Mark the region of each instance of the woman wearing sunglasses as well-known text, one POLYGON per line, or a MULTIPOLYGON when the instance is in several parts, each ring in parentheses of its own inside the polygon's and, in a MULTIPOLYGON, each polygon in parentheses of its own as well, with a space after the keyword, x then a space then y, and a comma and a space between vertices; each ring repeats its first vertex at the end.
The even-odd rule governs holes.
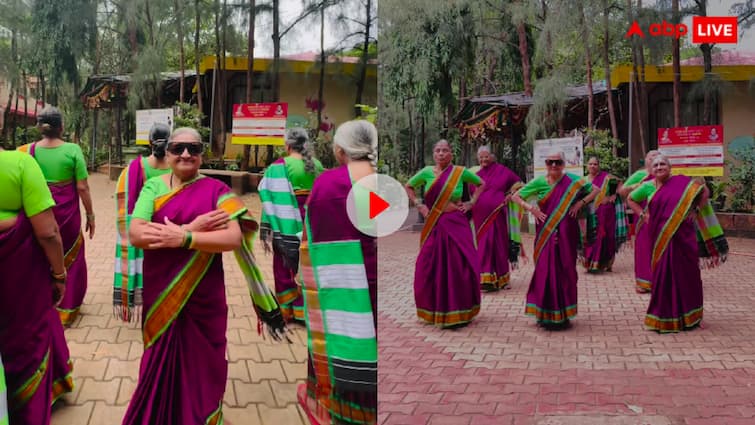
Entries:
POLYGON ((275 339, 285 338, 285 325, 274 297, 261 280, 261 273, 254 263, 251 251, 257 225, 240 199, 222 182, 198 174, 204 149, 199 133, 192 128, 179 128, 170 136, 165 155, 172 172, 148 180, 142 189, 134 207, 129 234, 131 243, 144 251, 143 275, 144 289, 144 313, 142 323, 144 347, 138 383, 122 424, 223 424, 222 401, 227 379, 226 340, 227 317, 222 252, 233 250, 249 285, 255 310, 275 339), (229 221, 218 224, 210 230, 191 230, 191 223, 217 209, 223 209, 228 215, 229 221))
POLYGON ((414 281, 414 290, 417 315, 421 320, 442 328, 465 326, 479 314, 481 297, 479 262, 472 227, 466 213, 471 210, 485 189, 485 183, 480 177, 464 167, 452 165, 453 153, 447 140, 440 140, 434 146, 433 155, 436 165, 425 167, 408 181, 406 188, 410 200, 426 220, 420 236, 420 250, 416 262, 414 281), (469 202, 461 202, 465 183, 475 184, 477 188, 469 202), (424 200, 427 205, 417 202, 414 188, 421 185, 425 188, 424 200))
POLYGON ((598 190, 582 177, 564 172, 565 160, 563 152, 559 150, 548 155, 545 160, 547 175, 535 178, 513 195, 512 199, 534 215, 537 226, 537 230, 533 254, 535 269, 527 294, 525 314, 534 316, 538 324, 545 327, 559 328, 568 326, 570 320, 577 315, 577 288, 578 276, 576 266, 578 245, 580 234, 577 216, 581 209, 587 205, 597 196, 598 190), (537 197, 537 202, 530 204, 525 201, 532 197, 537 197))
POLYGON ((703 316, 703 288, 700 269, 714 267, 725 261, 728 247, 723 231, 708 200, 709 192, 704 184, 683 175, 672 176, 670 160, 664 155, 659 153, 652 162, 654 180, 645 183, 630 193, 627 203, 648 229, 649 238, 652 244, 651 257, 652 284, 651 297, 645 320, 646 328, 662 333, 677 332, 699 326, 703 316), (640 204, 647 200, 647 206, 643 209, 640 204))

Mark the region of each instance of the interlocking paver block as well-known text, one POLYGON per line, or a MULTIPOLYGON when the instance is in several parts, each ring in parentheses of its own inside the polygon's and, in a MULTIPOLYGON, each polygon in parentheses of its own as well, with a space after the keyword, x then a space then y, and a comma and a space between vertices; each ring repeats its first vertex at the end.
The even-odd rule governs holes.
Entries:
MULTIPOLYGON (((748 325, 755 307, 755 290, 750 283, 755 272, 755 257, 741 254, 755 252, 755 240, 729 239, 732 254, 722 268, 702 271, 705 294, 705 315, 702 329, 663 336, 646 330, 642 323, 650 296, 634 293, 632 249, 619 253, 612 273, 590 275, 579 268, 579 314, 570 329, 558 332, 543 330, 523 314, 525 297, 533 269, 531 261, 512 273, 511 290, 483 294, 481 313, 468 327, 455 330, 440 330, 417 320, 413 297, 414 264, 418 250, 418 233, 401 232, 379 240, 379 409, 381 423, 388 425, 442 421, 465 424, 473 415, 486 424, 635 424, 674 425, 687 423, 755 423, 755 399, 755 328, 748 325), (454 411, 439 413, 443 405, 455 405, 454 411), (417 416, 430 413, 432 418, 417 416)), ((531 254, 533 235, 523 235, 525 250, 531 254)))

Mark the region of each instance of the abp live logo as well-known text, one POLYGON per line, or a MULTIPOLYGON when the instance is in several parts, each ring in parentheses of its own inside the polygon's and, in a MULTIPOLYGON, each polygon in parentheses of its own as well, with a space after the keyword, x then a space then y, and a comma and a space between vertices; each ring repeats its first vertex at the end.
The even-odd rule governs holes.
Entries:
MULTIPOLYGON (((709 43, 712 44, 735 44, 738 40, 738 24, 737 17, 716 17, 694 16, 692 20, 692 43, 697 44, 709 43)), ((688 33, 687 25, 682 23, 678 24, 673 24, 664 20, 662 23, 654 23, 649 25, 648 32, 651 36, 657 37, 660 36, 680 38, 688 33)), ((625 35, 625 39, 636 35, 644 39, 645 34, 637 21, 635 20, 625 35)))

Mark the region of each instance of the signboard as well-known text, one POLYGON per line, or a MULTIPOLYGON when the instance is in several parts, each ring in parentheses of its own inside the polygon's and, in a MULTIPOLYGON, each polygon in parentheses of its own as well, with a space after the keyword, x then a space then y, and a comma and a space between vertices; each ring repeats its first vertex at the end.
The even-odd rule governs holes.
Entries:
POLYGON ((564 154, 566 162, 564 171, 570 173, 580 176, 584 176, 583 159, 583 144, 581 135, 574 137, 537 140, 534 143, 533 165, 534 171, 534 177, 544 176, 547 171, 545 164, 545 159, 553 150, 561 150, 564 154))
POLYGON ((724 176, 723 126, 718 125, 710 126, 696 126, 673 128, 658 128, 658 150, 667 157, 673 166, 672 170, 673 174, 683 174, 689 176, 724 176))
POLYGON ((249 104, 234 104, 233 111, 232 136, 231 140, 232 144, 264 145, 284 145, 288 112, 288 103, 251 103, 249 104))
POLYGON ((160 109, 138 110, 136 112, 136 145, 149 145, 149 132, 154 123, 161 122, 166 124, 173 130, 173 109, 167 108, 169 109, 160 109))

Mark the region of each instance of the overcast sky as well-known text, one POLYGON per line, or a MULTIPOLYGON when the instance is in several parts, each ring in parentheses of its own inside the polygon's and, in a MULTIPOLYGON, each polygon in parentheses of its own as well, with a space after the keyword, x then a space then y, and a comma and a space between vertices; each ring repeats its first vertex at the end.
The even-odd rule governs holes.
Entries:
MULTIPOLYGON (((359 7, 361 1, 347 0, 345 9, 330 8, 326 10, 326 28, 324 40, 326 49, 341 47, 349 48, 360 42, 358 38, 351 37, 344 45, 343 41, 347 34, 359 30, 358 26, 345 27, 337 25, 334 21, 341 11, 351 18, 361 21, 365 19, 365 10, 359 7)), ((320 51, 320 16, 316 14, 309 17, 301 22, 281 39, 281 55, 287 55, 312 51, 320 51)), ((272 28, 272 18, 270 14, 266 14, 257 18, 255 32, 256 41, 255 54, 262 57, 273 57, 272 28)), ((303 11, 302 0, 281 0, 280 5, 281 20, 280 29, 282 31, 293 22, 303 11)), ((376 25, 371 29, 371 33, 374 38, 377 30, 376 25)), ((378 5, 378 0, 373 0, 373 5, 378 5)))
MULTIPOLYGON (((723 50, 731 50, 751 52, 755 52, 755 28, 750 27, 743 35, 741 29, 737 45, 727 44, 722 44, 716 45, 723 50)), ((708 16, 731 16, 730 9, 733 4, 743 2, 746 0, 708 0, 707 12, 708 16)), ((689 17, 683 21, 689 28, 691 28, 692 18, 689 17)))

